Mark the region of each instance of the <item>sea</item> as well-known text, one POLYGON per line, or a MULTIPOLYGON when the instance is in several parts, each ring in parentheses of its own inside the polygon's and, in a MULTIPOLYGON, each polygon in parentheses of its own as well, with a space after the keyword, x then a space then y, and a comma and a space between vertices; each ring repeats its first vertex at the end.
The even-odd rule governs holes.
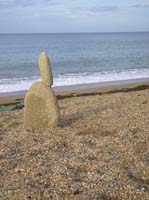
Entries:
POLYGON ((106 83, 116 81, 143 80, 141 79, 149 78, 149 32, 143 32, 139 33, 68 33, 34 34, 0 34, 0 93, 19 91, 28 90, 32 83, 40 80, 40 76, 37 62, 39 54, 43 51, 47 52, 51 61, 54 80, 54 86, 64 86, 81 84, 100 83, 106 83))

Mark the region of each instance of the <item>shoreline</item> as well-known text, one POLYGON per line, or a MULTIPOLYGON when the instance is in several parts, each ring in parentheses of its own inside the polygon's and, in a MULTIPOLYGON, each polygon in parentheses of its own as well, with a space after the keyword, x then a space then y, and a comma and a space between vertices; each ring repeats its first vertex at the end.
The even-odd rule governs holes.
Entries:
MULTIPOLYGON (((60 86, 54 87, 53 88, 58 99, 69 98, 76 96, 84 96, 100 94, 113 93, 122 92, 126 92, 140 90, 149 89, 149 78, 144 78, 146 79, 134 79, 130 80, 118 81, 100 82, 96 83, 80 84, 76 85, 60 86)), ((12 92, 0 93, 0 106, 3 105, 7 105, 14 104, 18 103, 23 102, 25 94, 26 94, 27 90, 23 91, 16 91, 12 92)))

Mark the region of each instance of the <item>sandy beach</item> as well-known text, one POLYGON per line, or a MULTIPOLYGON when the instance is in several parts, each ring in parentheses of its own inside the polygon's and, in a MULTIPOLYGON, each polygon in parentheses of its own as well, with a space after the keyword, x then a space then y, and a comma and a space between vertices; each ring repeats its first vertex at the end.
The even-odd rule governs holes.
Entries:
MULTIPOLYGON (((83 200, 123 200, 127 199, 134 200, 149 200, 149 100, 149 92, 148 83, 141 85, 140 84, 122 87, 88 89, 80 91, 65 92, 57 94, 59 104, 61 112, 61 120, 58 128, 37 131, 25 130, 23 119, 24 109, 8 112, 0 113, 0 188, 0 200, 11 200, 30 199, 41 200, 56 199, 61 200, 66 199, 83 200)), ((1 104, 15 102, 18 97, 1 97, 1 104)), ((23 96, 19 99, 23 100, 23 96)))

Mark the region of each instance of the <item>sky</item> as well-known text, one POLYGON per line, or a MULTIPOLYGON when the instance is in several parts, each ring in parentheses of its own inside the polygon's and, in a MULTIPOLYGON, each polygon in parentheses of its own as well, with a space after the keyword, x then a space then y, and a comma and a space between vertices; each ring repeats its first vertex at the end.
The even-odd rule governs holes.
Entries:
POLYGON ((84 0, 0 0, 0 33, 46 33, 87 32, 126 32, 145 31, 149 31, 149 0, 84 0))

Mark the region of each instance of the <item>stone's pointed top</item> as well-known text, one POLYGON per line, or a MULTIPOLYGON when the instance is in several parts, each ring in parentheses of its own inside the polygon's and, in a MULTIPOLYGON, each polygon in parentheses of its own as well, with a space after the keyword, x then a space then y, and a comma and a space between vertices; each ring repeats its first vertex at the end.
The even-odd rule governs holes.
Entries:
POLYGON ((42 82, 47 86, 52 86, 53 84, 53 79, 51 67, 50 61, 46 52, 42 52, 39 57, 38 62, 39 67, 42 79, 42 82))
POLYGON ((40 56, 47 56, 48 57, 47 53, 43 51, 43 52, 40 53, 40 56))

